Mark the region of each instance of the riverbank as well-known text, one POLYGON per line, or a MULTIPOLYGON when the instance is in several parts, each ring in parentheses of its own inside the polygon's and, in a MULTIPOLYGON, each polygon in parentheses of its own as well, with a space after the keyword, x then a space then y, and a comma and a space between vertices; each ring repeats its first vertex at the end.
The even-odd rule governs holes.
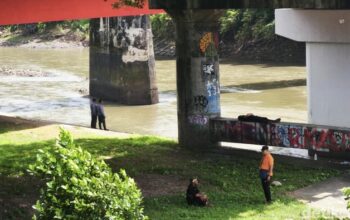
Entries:
MULTIPOLYGON (((339 171, 329 168, 321 170, 301 167, 297 164, 292 166, 281 161, 276 161, 275 179, 281 181, 283 185, 272 189, 275 202, 267 207, 263 201, 263 195, 259 181, 256 175, 256 167, 259 162, 259 156, 247 160, 231 156, 189 151, 178 147, 177 143, 171 140, 157 137, 123 135, 119 133, 100 131, 71 126, 64 126, 64 128, 70 130, 75 138, 77 144, 89 151, 95 156, 105 160, 116 172, 122 167, 130 176, 134 177, 144 196, 145 213, 152 219, 271 219, 298 219, 309 212, 309 207, 288 196, 288 192, 329 178, 340 173, 339 171), (184 195, 188 179, 194 176, 200 177, 201 189, 208 194, 212 205, 208 208, 189 208, 185 202, 184 195)), ((7 127, 3 127, 5 121, 0 121, 0 181, 0 219, 29 219, 33 213, 32 206, 38 197, 40 187, 45 186, 40 180, 27 174, 27 166, 34 162, 36 152, 40 149, 49 148, 53 146, 60 125, 39 125, 35 124, 31 127, 22 127, 17 123, 22 121, 7 119, 7 127)), ((320 214, 309 219, 317 219, 322 215, 320 214)))
POLYGON ((44 49, 49 49, 80 48, 87 47, 89 43, 88 38, 85 33, 78 31, 74 31, 70 29, 64 29, 56 27, 41 33, 26 33, 19 31, 12 32, 8 29, 0 29, 0 47, 12 47, 44 49))
MULTIPOLYGON (((220 44, 220 58, 235 60, 243 60, 246 62, 263 62, 286 63, 292 63, 300 65, 304 65, 306 60, 305 44, 303 43, 296 42, 280 37, 276 37, 269 40, 254 40, 242 43, 236 42, 232 39, 227 38, 222 40, 220 44)), ((0 31, 0 47, 14 47, 36 49, 61 49, 84 48, 89 47, 89 36, 85 33, 68 29, 63 30, 56 28, 42 33, 26 34, 19 31, 14 32, 4 29, 0 31)), ((174 40, 170 39, 155 37, 154 40, 154 52, 157 59, 175 59, 175 44, 174 40)))

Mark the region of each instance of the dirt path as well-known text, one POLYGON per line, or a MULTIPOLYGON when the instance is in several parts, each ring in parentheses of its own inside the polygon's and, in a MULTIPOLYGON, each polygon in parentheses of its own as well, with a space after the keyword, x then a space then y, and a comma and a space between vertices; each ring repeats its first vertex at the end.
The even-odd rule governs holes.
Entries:
MULTIPOLYGON (((331 215, 336 216, 342 219, 345 218, 350 218, 350 211, 347 210, 347 203, 341 190, 345 187, 350 187, 350 172, 340 177, 332 178, 323 182, 316 184, 297 190, 292 193, 292 196, 310 205, 311 208, 315 208, 326 213, 323 215, 329 216, 331 215)), ((310 213, 305 213, 313 217, 313 211, 310 210, 310 213)))

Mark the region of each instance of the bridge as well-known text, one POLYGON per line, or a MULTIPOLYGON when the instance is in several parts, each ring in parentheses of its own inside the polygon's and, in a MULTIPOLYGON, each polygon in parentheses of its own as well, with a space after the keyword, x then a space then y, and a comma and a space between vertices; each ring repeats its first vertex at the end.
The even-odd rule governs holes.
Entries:
MULTIPOLYGON (((56 2, 50 1, 36 1, 2 0, 0 4, 2 11, 0 15, 0 24, 22 23, 40 21, 119 16, 142 14, 161 13, 165 10, 174 20, 176 25, 177 84, 178 100, 178 126, 179 142, 181 146, 200 147, 210 146, 221 140, 220 138, 213 139, 213 130, 210 124, 219 124, 221 115, 220 102, 220 75, 218 51, 219 35, 218 20, 226 9, 239 8, 276 8, 276 34, 298 41, 307 42, 308 98, 309 123, 325 126, 335 126, 348 138, 348 130, 344 128, 350 126, 350 118, 347 114, 350 110, 350 105, 347 100, 350 95, 348 87, 350 83, 350 75, 348 71, 350 67, 350 16, 350 2, 346 0, 217 0, 150 0, 143 9, 124 8, 113 11, 110 7, 112 1, 81 1, 77 0, 56 2), (45 12, 38 13, 42 8, 45 12)), ((157 91, 155 83, 154 64, 153 48, 148 17, 140 18, 135 17, 130 20, 118 18, 100 18, 91 21, 91 45, 90 62, 91 78, 90 87, 92 95, 105 96, 111 99, 117 94, 127 94, 116 98, 130 104, 136 104, 145 100, 149 103, 157 103, 157 91), (139 33, 147 44, 130 52, 129 45, 125 46, 118 39, 126 38, 123 28, 133 26, 139 33), (141 92, 132 92, 132 87, 141 87, 141 92), (138 84, 129 84, 140 75, 138 84), (139 100, 134 102, 129 100, 139 100)), ((234 139, 239 142, 245 142, 246 139, 234 139)), ((307 125, 299 125, 299 127, 307 127, 307 125)))

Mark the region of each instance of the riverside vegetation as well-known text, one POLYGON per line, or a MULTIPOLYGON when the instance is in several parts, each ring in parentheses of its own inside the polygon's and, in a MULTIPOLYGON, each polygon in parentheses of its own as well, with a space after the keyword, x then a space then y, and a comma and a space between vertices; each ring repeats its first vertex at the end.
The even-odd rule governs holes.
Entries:
MULTIPOLYGON (((274 11, 270 9, 242 9, 240 10, 227 10, 220 20, 220 56, 224 58, 241 58, 248 59, 252 61, 264 61, 305 63, 305 44, 291 41, 287 39, 276 36, 274 32, 275 23, 274 22, 274 11)), ((29 42, 34 39, 40 39, 40 41, 53 41, 59 39, 66 42, 78 42, 85 46, 88 46, 89 28, 89 20, 78 20, 76 21, 68 21, 6 26, 0 26, 0 45, 7 46, 14 46, 29 42)), ((164 56, 163 52, 165 48, 173 47, 174 43, 174 38, 175 28, 172 19, 166 14, 151 15, 151 21, 155 44, 155 53, 159 56, 164 56)), ((174 57, 175 53, 174 50, 170 50, 165 56, 174 57)), ((135 4, 140 4, 137 0, 135 4)))

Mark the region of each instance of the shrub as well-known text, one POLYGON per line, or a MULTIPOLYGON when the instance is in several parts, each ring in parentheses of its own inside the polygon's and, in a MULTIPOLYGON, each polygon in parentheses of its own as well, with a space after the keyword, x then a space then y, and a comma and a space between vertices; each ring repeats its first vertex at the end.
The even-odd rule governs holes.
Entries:
POLYGON ((273 40, 275 37, 274 26, 275 28, 274 17, 274 11, 270 9, 259 10, 255 9, 235 9, 233 10, 227 10, 224 16, 220 18, 221 31, 222 36, 228 40, 234 40, 239 43, 242 44, 248 41, 267 40, 273 40))
POLYGON ((120 8, 126 6, 138 8, 142 8, 144 6, 145 2, 145 0, 119 0, 117 1, 116 1, 111 5, 115 8, 120 8))
POLYGON ((174 32, 175 30, 175 26, 170 16, 166 14, 154 14, 156 15, 151 15, 150 19, 151 17, 152 30, 155 36, 155 37, 168 39, 169 40, 175 40, 174 32))
POLYGON ((33 174, 41 176, 47 182, 45 187, 41 191, 39 200, 35 204, 34 208, 36 212, 33 219, 133 219, 148 219, 143 214, 141 192, 137 187, 133 179, 127 176, 126 172, 122 170, 117 174, 112 172, 105 162, 94 158, 90 153, 75 145, 73 140, 69 132, 62 129, 55 147, 49 150, 41 150, 37 157, 36 163, 30 166, 29 171, 33 174))
POLYGON ((41 33, 45 32, 45 31, 47 27, 47 23, 38 23, 37 25, 37 29, 39 33, 41 33))
POLYGON ((62 27, 70 29, 74 31, 78 31, 76 30, 86 33, 88 33, 89 29, 89 21, 88 19, 85 19, 81 20, 68 20, 60 23, 60 24, 62 27))
POLYGON ((220 19, 220 33, 224 35, 227 34, 232 31, 238 29, 241 24, 242 15, 241 10, 227 10, 225 14, 220 19))
POLYGON ((348 201, 347 208, 350 209, 350 186, 349 188, 345 188, 342 190, 344 195, 345 195, 345 199, 348 201))

